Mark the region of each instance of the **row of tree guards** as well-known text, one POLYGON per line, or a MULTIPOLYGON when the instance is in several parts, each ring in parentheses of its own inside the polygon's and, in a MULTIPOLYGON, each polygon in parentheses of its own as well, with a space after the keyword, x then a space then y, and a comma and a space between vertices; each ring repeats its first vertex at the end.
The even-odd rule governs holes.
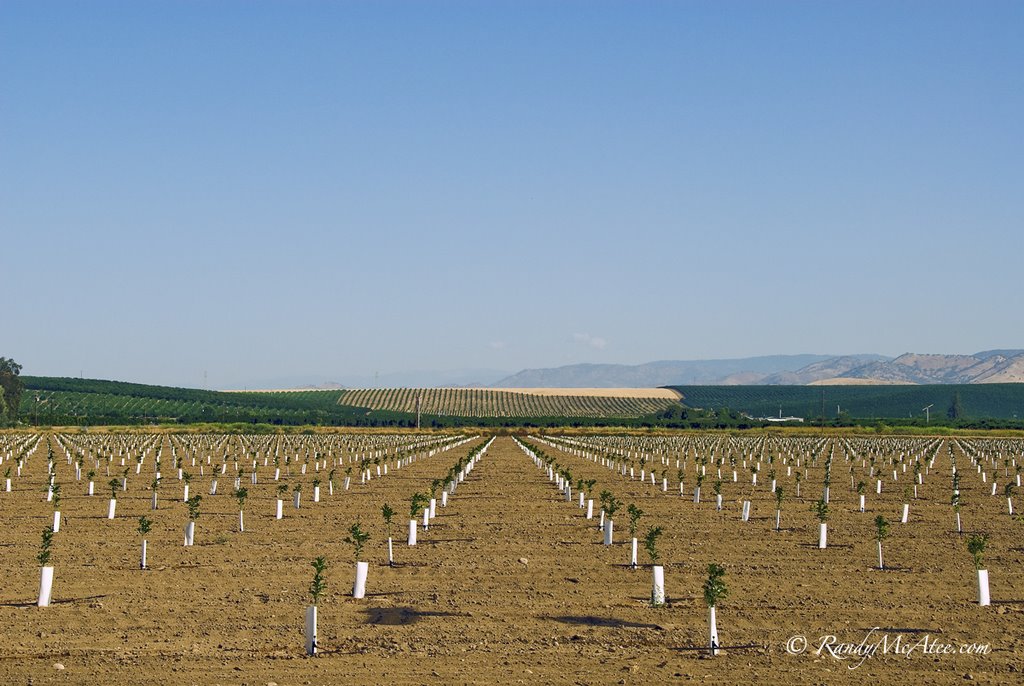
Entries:
MULTIPOLYGON (((60 509, 62 498, 62 486, 57 480, 55 453, 52 445, 47 445, 47 472, 45 497, 54 507, 52 523, 44 529, 40 551, 37 556, 41 570, 37 607, 47 607, 51 604, 54 580, 54 567, 50 563, 53 549, 54 535, 59 532, 64 518, 60 509)), ((420 455, 429 456, 455 448, 475 439, 475 436, 430 437, 427 442, 417 439, 414 443, 425 452, 400 453, 395 451, 394 465, 396 470, 416 460, 420 455)), ((190 495, 191 474, 179 467, 179 478, 183 483, 183 500, 188 510, 188 518, 184 527, 183 546, 194 546, 197 519, 200 515, 201 495, 190 495)), ((7 462, 6 492, 11 492, 10 461, 16 456, 18 478, 30 457, 39 447, 43 436, 33 436, 31 440, 23 440, 10 452, 0 452, 0 466, 7 462)), ((108 483, 111 493, 107 509, 107 519, 112 520, 116 517, 118 493, 128 490, 129 470, 125 470, 120 478, 111 479, 108 483)), ((153 521, 144 516, 139 519, 138 530, 141 536, 140 569, 147 570, 149 548, 146 536, 151 530, 153 521)), ((238 502, 239 510, 238 532, 244 532, 244 508, 249 489, 241 486, 243 473, 239 470, 233 494, 238 502)), ((151 509, 158 509, 158 491, 161 475, 158 471, 152 483, 151 509)), ((277 519, 281 519, 282 494, 288 489, 287 484, 278 484, 277 519)), ((366 463, 361 464, 361 483, 367 483, 374 478, 366 463)), ((217 493, 217 472, 215 468, 211 473, 211 496, 217 493)), ((296 484, 293 503, 296 508, 300 507, 301 484, 296 484)), ((314 502, 320 502, 319 484, 323 481, 314 478, 314 502)), ((94 472, 85 475, 90 479, 87 495, 95 494, 92 479, 94 472)), ((377 467, 377 477, 387 475, 387 461, 382 468, 377 467)), ((143 449, 138 460, 138 474, 147 453, 143 449)), ((75 463, 77 480, 82 478, 81 463, 75 463)), ((315 464, 316 471, 327 467, 325 459, 322 466, 318 458, 315 464)), ((66 453, 67 464, 73 464, 70 451, 66 453)), ((219 474, 226 473, 227 463, 223 462, 219 474)), ((252 483, 258 483, 254 464, 252 483)), ((333 470, 330 491, 333 495, 333 470)), ((349 480, 346 476, 345 489, 349 488, 349 480)), ((155 461, 157 470, 160 462, 158 457, 155 461)), ((274 478, 281 476, 278 470, 274 478)), ((207 465, 212 461, 208 455, 207 465)))
MULTIPOLYGON (((640 480, 656 488, 660 484, 655 478, 653 469, 645 474, 650 455, 634 454, 624 450, 618 459, 607 453, 588 452, 586 442, 595 440, 593 436, 585 439, 562 437, 550 440, 532 435, 531 439, 563 452, 588 459, 625 478, 636 479, 634 460, 640 460, 640 480)), ((892 468, 893 480, 898 480, 900 472, 906 473, 908 463, 913 465, 913 497, 917 499, 917 487, 924 484, 924 477, 933 469, 942 441, 932 441, 910 454, 912 459, 900 459, 901 469, 892 468)), ((978 602, 980 606, 990 605, 988 571, 982 565, 989 535, 982 533, 970 536, 966 545, 977 569, 978 602)), ((827 548, 827 526, 832 465, 835 455, 834 446, 826 458, 822 498, 813 503, 811 508, 819 520, 818 549, 827 548)), ((956 466, 956 453, 958 449, 971 460, 972 465, 985 484, 981 461, 984 457, 956 442, 949 447, 953 482, 952 502, 955 510, 958 535, 963 533, 960 517, 959 473, 956 466)), ((541 459, 548 471, 548 475, 560 490, 571 489, 572 477, 550 457, 537 455, 533 446, 527 447, 521 443, 521 447, 536 460, 541 459)), ((1021 468, 1015 457, 1002 457, 1004 476, 1013 471, 1012 481, 1004 486, 1008 513, 1013 514, 1012 494, 1020 478, 1021 468)), ((882 514, 875 517, 875 536, 878 554, 878 569, 885 570, 882 542, 890 535, 890 523, 882 514)), ((773 468, 770 473, 771 491, 776 498, 775 531, 781 530, 781 514, 784 490, 776 484, 773 468)), ((700 489, 705 477, 708 461, 694 455, 698 471, 695 479, 694 504, 700 504, 700 489)), ((621 504, 607 492, 602 493, 602 527, 606 511, 614 512, 621 504)), ((676 457, 681 494, 685 495, 683 480, 687 457, 683 454, 676 457)), ((876 456, 860 460, 865 467, 870 459, 871 473, 880 475, 882 467, 876 465, 876 456)), ((751 487, 756 487, 759 462, 755 463, 751 454, 751 487)), ((746 522, 750 519, 751 501, 743 500, 741 519, 746 522)), ((721 479, 715 483, 716 508, 722 510, 721 479)), ((780 456, 780 462, 787 467, 787 477, 793 474, 792 456, 780 456)), ((635 533, 635 519, 643 512, 630 505, 631 533, 635 533)), ((906 524, 909 520, 909 502, 904 502, 899 522, 906 524)), ((860 511, 864 512, 864 484, 859 482, 856 486, 860 499, 860 511)), ((591 490, 593 482, 577 480, 577 488, 591 490)), ((796 473, 796 488, 799 496, 800 483, 807 470, 796 473)), ((611 527, 605 527, 605 544, 611 544, 611 527)), ((665 493, 669 491, 667 478, 662 478, 660 491, 665 493)), ((662 465, 669 465, 668 452, 659 456, 662 465)), ((875 492, 882 493, 882 478, 877 478, 875 492)), ((631 565, 635 565, 636 537, 632 540, 633 554, 631 565)), ((856 461, 857 454, 851 450, 846 461, 856 461)), ((724 459, 720 458, 717 462, 719 478, 724 459)), ((910 487, 904 489, 905 499, 910 500, 910 487)), ((989 465, 995 464, 998 458, 989 456, 989 465)), ((801 465, 798 457, 794 462, 798 470, 801 465)), ((851 487, 854 470, 851 466, 851 487)), ((769 464, 776 461, 769 456, 769 464)))
MULTIPOLYGON (((450 496, 454 496, 459 484, 463 482, 483 456, 494 439, 493 437, 476 447, 449 469, 444 478, 431 480, 429 497, 417 490, 410 500, 409 546, 417 545, 417 531, 420 525, 419 514, 423 513, 423 530, 429 530, 430 520, 437 516, 437 490, 442 484, 441 507, 446 507, 450 496)), ((317 608, 327 586, 323 575, 328 563, 325 557, 318 557, 312 561, 313 579, 309 587, 309 594, 312 604, 306 607, 304 633, 306 654, 315 655, 318 651, 316 622, 317 608)), ((370 539, 370 532, 363 529, 361 522, 357 521, 349 527, 344 543, 350 545, 355 559, 355 579, 352 585, 352 599, 366 598, 370 563, 361 559, 363 550, 370 539)), ((394 511, 386 502, 380 509, 387 532, 387 560, 389 566, 394 566, 394 548, 391 533, 394 511)), ((455 443, 459 445, 474 440, 475 435, 455 443)))
MULTIPOLYGON (((925 485, 925 478, 933 469, 943 443, 940 438, 923 442, 902 442, 898 461, 894 455, 886 462, 874 454, 864 457, 849 443, 843 443, 846 463, 854 463, 849 468, 851 488, 857 491, 860 513, 866 513, 866 482, 862 480, 854 485, 856 461, 874 477, 876 494, 881 495, 884 481, 882 474, 891 470, 893 483, 898 482, 901 474, 912 474, 912 486, 904 487, 900 523, 908 524, 910 515, 910 500, 918 498, 918 487, 925 485)), ((983 484, 987 483, 986 465, 997 470, 1001 467, 1007 481, 1003 488, 1008 514, 1013 517, 1013 496, 1021 480, 1022 466, 1012 454, 1004 454, 1001 450, 1024 450, 1020 445, 1001 444, 998 454, 986 454, 969 443, 953 440, 948 446, 951 468, 951 502, 955 518, 957 534, 962 536, 960 473, 957 467, 957 452, 968 460, 983 484)), ((624 478, 635 479, 634 462, 640 461, 640 482, 647 483, 645 475, 648 462, 653 463, 652 455, 615 448, 603 454, 588 451, 602 438, 575 438, 561 437, 550 440, 538 437, 530 438, 566 453, 587 459, 606 467, 624 478)), ((797 497, 807 472, 806 462, 815 463, 816 450, 802 457, 784 453, 776 457, 768 454, 770 489, 775 498, 774 530, 780 531, 784 487, 776 485, 775 459, 786 468, 786 477, 793 476, 794 465, 797 497)), ((832 467, 835 456, 835 443, 824 461, 824 474, 821 498, 811 503, 811 509, 818 520, 818 549, 827 549, 832 467)), ((699 505, 701 489, 709 462, 717 466, 719 479, 714 482, 717 509, 722 510, 722 467, 726 459, 711 460, 693 455, 696 472, 693 502, 699 505)), ((890 534, 890 521, 878 514, 874 521, 879 564, 878 569, 885 571, 882 543, 890 534)), ((982 558, 975 551, 984 552, 988 542, 988 534, 973 534, 968 541, 968 549, 977 566, 982 558)), ((989 605, 988 570, 977 567, 978 605, 989 605)), ((739 455, 745 468, 750 457, 751 488, 756 487, 764 449, 762 444, 762 455, 755 459, 755 451, 739 455)), ((680 494, 685 495, 683 481, 687 463, 687 454, 676 456, 680 494)), ((742 500, 741 521, 749 521, 752 505, 751 500, 742 500)), ((668 465, 670 452, 654 450, 662 465, 668 465)), ((649 484, 657 486, 652 465, 649 484)), ((661 492, 668 492, 668 480, 663 478, 661 492)), ((996 496, 996 483, 993 477, 990 494, 996 496)), ((729 461, 735 468, 738 456, 732 455, 729 461)), ((732 477, 736 482, 738 472, 733 468, 732 477)))
MULTIPOLYGON (((534 444, 515 438, 517 445, 533 462, 536 467, 546 473, 547 479, 564 498, 565 502, 573 503, 572 490, 574 483, 571 473, 534 444)), ((709 613, 709 637, 708 650, 711 656, 719 655, 720 650, 716 609, 719 601, 727 596, 727 588, 724 581, 725 571, 721 565, 712 562, 708 567, 708 576, 704 584, 704 597, 709 613)), ((662 608, 666 603, 664 566, 659 564, 660 554, 657 548, 657 541, 663 532, 661 526, 650 526, 644 537, 644 548, 651 562, 652 582, 650 597, 651 607, 662 608)), ((603 532, 603 543, 607 546, 613 546, 614 516, 621 506, 620 501, 609 491, 601 491, 600 519, 597 528, 603 532)), ((638 539, 636 535, 638 523, 644 512, 634 504, 630 504, 627 509, 631 539, 631 555, 629 569, 638 569, 637 557, 638 539)), ((578 494, 578 508, 584 509, 583 489, 590 493, 597 480, 585 480, 578 482, 582 490, 578 494)), ((585 520, 593 520, 593 498, 587 498, 585 520)))
MULTIPOLYGON (((429 530, 430 521, 437 516, 437 492, 441 488, 441 508, 447 507, 450 496, 454 496, 460 484, 464 482, 482 458, 495 439, 491 437, 488 441, 471 450, 467 456, 461 458, 451 466, 443 479, 436 479, 431 482, 429 495, 418 491, 410 496, 410 515, 408 531, 408 547, 417 545, 421 513, 423 531, 429 530)), ((309 589, 312 604, 306 608, 304 631, 306 653, 312 656, 318 654, 318 605, 326 586, 323 574, 327 564, 324 556, 313 560, 314 576, 309 589)), ((350 527, 344 542, 352 546, 355 563, 355 575, 352 593, 354 599, 364 599, 368 579, 369 563, 361 559, 365 545, 370 537, 369 532, 363 530, 361 522, 356 520, 350 527)), ((388 503, 383 503, 381 510, 387 532, 387 558, 389 566, 395 566, 392 529, 395 512, 388 503)), ((457 443, 461 445, 476 438, 471 437, 457 443)))

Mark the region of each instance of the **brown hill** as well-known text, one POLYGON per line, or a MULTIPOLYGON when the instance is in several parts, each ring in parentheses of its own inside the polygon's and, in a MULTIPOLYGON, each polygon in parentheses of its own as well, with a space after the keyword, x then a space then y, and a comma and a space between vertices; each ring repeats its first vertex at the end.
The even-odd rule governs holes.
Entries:
POLYGON ((969 355, 950 355, 906 353, 893 360, 873 362, 851 370, 841 376, 849 378, 874 379, 888 382, 922 384, 947 384, 994 383, 998 379, 1024 379, 1024 351, 992 351, 969 355))

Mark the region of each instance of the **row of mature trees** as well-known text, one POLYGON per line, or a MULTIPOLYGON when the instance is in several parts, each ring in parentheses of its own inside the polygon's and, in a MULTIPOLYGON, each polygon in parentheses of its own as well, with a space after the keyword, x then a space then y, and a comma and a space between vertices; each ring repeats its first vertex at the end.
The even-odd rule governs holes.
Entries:
POLYGON ((21 366, 12 359, 0 357, 0 425, 15 423, 16 418, 24 386, 20 376, 21 366))

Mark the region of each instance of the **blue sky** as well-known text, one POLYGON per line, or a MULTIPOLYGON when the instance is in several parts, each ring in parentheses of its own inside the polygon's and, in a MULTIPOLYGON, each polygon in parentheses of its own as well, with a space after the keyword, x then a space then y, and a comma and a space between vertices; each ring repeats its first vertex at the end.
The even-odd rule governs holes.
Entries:
POLYGON ((516 369, 586 362, 629 363, 787 353, 967 352, 1024 345, 1019 272, 1024 246, 1024 53, 1020 2, 87 2, 4 2, 0 4, 0 220, 6 294, 0 326, 0 354, 16 358, 29 374, 72 375, 193 386, 238 386, 277 378, 320 380, 417 370, 516 369))

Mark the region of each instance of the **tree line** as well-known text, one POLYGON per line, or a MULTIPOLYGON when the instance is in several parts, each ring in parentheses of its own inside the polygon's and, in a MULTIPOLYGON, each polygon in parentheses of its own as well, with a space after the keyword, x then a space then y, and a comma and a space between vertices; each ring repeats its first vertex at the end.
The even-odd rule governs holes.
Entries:
POLYGON ((0 356, 0 425, 13 425, 17 420, 24 388, 24 384, 20 376, 22 367, 12 359, 0 356))

